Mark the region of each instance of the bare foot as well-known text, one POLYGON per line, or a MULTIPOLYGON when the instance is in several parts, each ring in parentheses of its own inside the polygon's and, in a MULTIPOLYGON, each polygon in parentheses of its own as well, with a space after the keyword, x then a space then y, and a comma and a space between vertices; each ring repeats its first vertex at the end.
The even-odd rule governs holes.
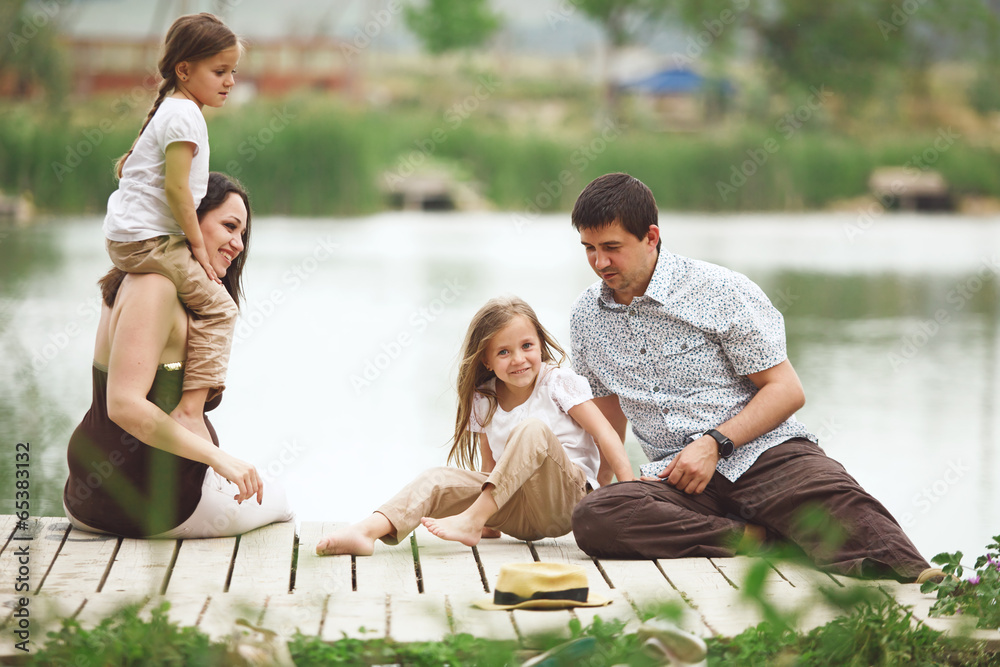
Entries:
POLYGON ((373 554, 375 539, 369 536, 355 524, 335 529, 332 533, 320 540, 316 547, 316 554, 321 555, 339 555, 346 554, 358 556, 369 556, 373 554))
POLYGON ((482 536, 483 526, 460 514, 449 517, 438 519, 427 517, 421 519, 422 524, 433 534, 445 540, 456 541, 470 547, 477 545, 482 536))
POLYGON ((481 534, 482 538, 486 538, 493 539, 500 538, 502 534, 500 530, 488 527, 484 527, 481 534))

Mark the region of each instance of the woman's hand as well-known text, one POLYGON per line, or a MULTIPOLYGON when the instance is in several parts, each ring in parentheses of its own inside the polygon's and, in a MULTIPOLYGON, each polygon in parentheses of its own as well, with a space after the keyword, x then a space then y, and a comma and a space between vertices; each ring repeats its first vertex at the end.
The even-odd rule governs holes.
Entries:
POLYGON ((223 451, 218 449, 218 457, 211 465, 216 472, 229 481, 237 485, 240 492, 233 498, 239 503, 256 495, 258 504, 262 504, 263 494, 263 482, 254 466, 223 451))

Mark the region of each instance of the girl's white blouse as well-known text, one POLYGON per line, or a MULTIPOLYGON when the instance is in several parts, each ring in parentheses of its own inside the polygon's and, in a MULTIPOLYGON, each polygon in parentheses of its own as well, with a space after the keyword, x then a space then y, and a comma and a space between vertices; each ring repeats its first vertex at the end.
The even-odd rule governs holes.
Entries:
MULTIPOLYGON (((568 410, 594 397, 588 381, 568 368, 562 368, 548 363, 543 365, 531 394, 525 402, 508 412, 498 406, 489 424, 484 427, 481 425, 489 410, 488 399, 478 392, 474 395, 470 429, 473 433, 486 433, 494 460, 499 461, 511 431, 521 422, 530 418, 536 418, 548 425, 562 444, 570 460, 582 469, 593 488, 598 488, 596 478, 600 463, 599 451, 592 437, 568 415, 568 410)), ((483 387, 495 391, 496 378, 491 378, 483 387)))

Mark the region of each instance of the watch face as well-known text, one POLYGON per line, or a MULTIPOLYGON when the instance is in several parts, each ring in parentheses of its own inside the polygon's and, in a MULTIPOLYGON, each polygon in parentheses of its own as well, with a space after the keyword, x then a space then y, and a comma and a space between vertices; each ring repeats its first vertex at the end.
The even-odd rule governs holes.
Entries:
POLYGON ((725 458, 729 458, 734 452, 735 447, 733 442, 727 438, 723 442, 719 444, 719 453, 720 457, 725 458))

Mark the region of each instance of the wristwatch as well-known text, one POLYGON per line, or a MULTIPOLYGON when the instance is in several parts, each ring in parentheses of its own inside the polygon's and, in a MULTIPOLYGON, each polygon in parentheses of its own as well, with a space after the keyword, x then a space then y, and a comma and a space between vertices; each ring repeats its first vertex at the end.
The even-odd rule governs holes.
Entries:
POLYGON ((733 441, 715 429, 710 429, 705 431, 705 435, 708 435, 715 439, 718 444, 718 453, 720 458, 727 459, 733 455, 735 448, 733 441))

